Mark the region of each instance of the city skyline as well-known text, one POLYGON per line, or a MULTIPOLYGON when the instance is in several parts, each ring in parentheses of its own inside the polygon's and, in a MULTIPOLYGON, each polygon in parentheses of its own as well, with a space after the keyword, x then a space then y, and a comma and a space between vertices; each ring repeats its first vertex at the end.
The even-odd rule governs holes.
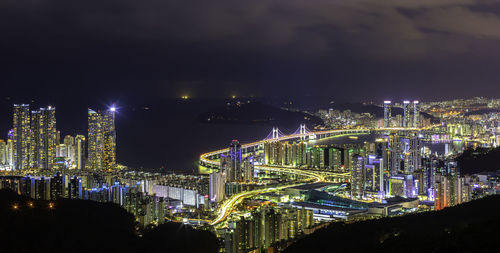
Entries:
POLYGON ((43 107, 37 110, 30 111, 30 104, 13 104, 12 128, 8 133, 6 140, 1 139, 0 162, 4 171, 7 165, 11 171, 20 170, 49 171, 55 169, 69 169, 112 170, 116 168, 116 138, 115 119, 116 107, 113 105, 104 111, 88 109, 88 129, 86 136, 79 134, 75 136, 67 135, 61 138, 61 132, 56 127, 56 108, 52 106, 43 107))
MULTIPOLYGON (((500 99, 475 98, 468 100, 429 102, 403 100, 399 102, 386 100, 362 104, 363 108, 340 110, 326 107, 313 112, 295 110, 303 120, 313 116, 319 119, 315 125, 298 124, 295 131, 284 131, 276 126, 263 138, 254 137, 255 141, 240 141, 234 138, 224 148, 207 150, 198 156, 199 170, 191 172, 137 169, 121 164, 116 155, 117 143, 115 116, 117 108, 113 105, 103 110, 87 109, 87 135, 61 136, 56 124, 56 109, 53 105, 30 111, 29 104, 12 104, 12 126, 7 141, 0 141, 0 188, 28 198, 27 204, 11 203, 11 212, 22 212, 44 202, 50 212, 58 211, 60 201, 69 200, 114 203, 133 218, 135 232, 140 234, 174 223, 183 224, 198 230, 208 231, 220 241, 219 249, 227 253, 283 251, 303 239, 315 237, 319 230, 340 223, 353 223, 382 218, 409 217, 416 213, 430 213, 453 207, 462 207, 464 203, 474 202, 493 194, 498 194, 500 170, 479 170, 462 162, 479 154, 493 157, 500 146, 500 99)), ((222 120, 216 129, 243 115, 222 114, 211 118, 222 120)), ((252 106, 256 102, 234 99, 223 108, 230 108, 232 102, 238 108, 252 106)), ((281 112, 294 110, 289 107, 277 109, 281 112)), ((152 110, 150 106, 141 108, 145 112, 152 110)), ((190 149, 178 151, 182 154, 190 153, 190 149)), ((245 126, 241 121, 237 128, 241 129, 245 126)), ((183 98, 180 103, 191 104, 183 98)), ((149 122, 141 121, 143 128, 149 122)))
POLYGON ((62 0, 0 0, 0 218, 0 248, 6 252, 134 252, 281 253, 324 252, 500 252, 496 237, 500 224, 500 43, 500 0, 292 0, 280 1, 188 0, 178 1, 90 0, 69 2, 62 0))

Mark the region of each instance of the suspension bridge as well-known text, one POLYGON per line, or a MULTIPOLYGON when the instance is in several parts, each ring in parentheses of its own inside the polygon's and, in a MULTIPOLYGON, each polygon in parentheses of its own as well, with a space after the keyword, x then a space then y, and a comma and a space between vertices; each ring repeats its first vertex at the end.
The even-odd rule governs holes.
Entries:
MULTIPOLYGON (((272 130, 264 139, 250 143, 242 144, 242 152, 251 152, 256 151, 266 142, 281 141, 304 140, 310 140, 315 139, 317 140, 329 137, 353 134, 365 134, 387 132, 397 132, 401 131, 406 132, 417 132, 430 128, 364 128, 342 129, 311 131, 303 123, 296 131, 291 134, 284 134, 279 128, 275 127, 272 130)), ((215 167, 221 166, 217 160, 222 154, 226 154, 230 150, 227 148, 205 153, 200 156, 200 164, 204 166, 215 167)))

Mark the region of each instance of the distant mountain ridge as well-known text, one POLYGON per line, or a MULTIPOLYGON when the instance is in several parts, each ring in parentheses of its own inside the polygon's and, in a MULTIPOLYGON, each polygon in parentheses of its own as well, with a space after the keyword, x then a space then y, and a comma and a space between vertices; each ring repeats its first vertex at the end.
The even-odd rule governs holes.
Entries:
POLYGON ((283 108, 279 108, 259 102, 252 101, 247 103, 229 103, 224 106, 220 106, 198 115, 197 119, 202 122, 207 123, 245 124, 269 125, 278 126, 283 126, 289 128, 298 127, 298 123, 305 123, 307 126, 312 127, 316 125, 322 125, 323 121, 319 117, 299 111, 287 110, 283 108))

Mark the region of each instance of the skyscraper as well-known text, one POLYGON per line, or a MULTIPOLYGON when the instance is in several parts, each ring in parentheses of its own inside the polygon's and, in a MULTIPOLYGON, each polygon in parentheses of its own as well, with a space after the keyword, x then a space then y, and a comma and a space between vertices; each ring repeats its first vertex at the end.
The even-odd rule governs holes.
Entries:
POLYGON ((418 105, 419 105, 419 101, 415 100, 416 101, 413 101, 414 116, 413 121, 413 127, 416 128, 420 127, 420 121, 418 105))
POLYGON ((66 146, 67 150, 67 157, 71 162, 73 164, 75 160, 75 139, 73 136, 67 135, 66 135, 63 142, 66 146))
POLYGON ((11 169, 14 167, 14 132, 12 128, 8 133, 6 152, 7 166, 8 164, 11 169))
POLYGON ((410 127, 411 117, 410 105, 410 101, 404 101, 403 104, 404 113, 403 118, 403 127, 406 128, 410 127))
POLYGON ((7 144, 4 140, 0 139, 0 165, 8 164, 7 163, 7 144))
POLYGON ((355 153, 352 157, 351 169, 350 173, 351 175, 351 198, 362 198, 364 194, 364 188, 366 175, 365 168, 365 164, 363 156, 356 154, 355 153))
POLYGON ((16 170, 24 169, 28 168, 29 164, 30 145, 31 141, 30 124, 29 104, 14 104, 13 127, 13 169, 16 170))
POLYGON ((391 101, 384 101, 384 127, 387 128, 391 127, 391 101))
POLYGON ((85 168, 85 136, 81 135, 77 135, 75 138, 75 160, 74 165, 75 163, 75 168, 80 170, 85 168))
POLYGON ((221 159, 221 167, 219 171, 210 174, 209 185, 209 195, 210 201, 218 203, 218 202, 222 201, 225 197, 226 172, 225 159, 221 159))
POLYGON ((116 140, 115 117, 115 108, 111 107, 110 109, 103 113, 102 120, 103 118, 104 134, 104 161, 103 159, 105 169, 113 169, 116 165, 116 140))
POLYGON ((242 176, 241 167, 242 159, 241 146, 238 140, 233 140, 230 146, 229 151, 230 165, 229 170, 227 174, 228 178, 227 182, 238 182, 242 180, 242 176))
POLYGON ((242 166, 243 170, 243 181, 249 183, 253 181, 254 173, 254 165, 252 159, 248 158, 244 159, 242 166))
POLYGON ((56 125, 55 108, 50 106, 46 108, 41 108, 37 111, 32 111, 31 131, 32 135, 31 144, 31 167, 39 169, 51 169, 56 155, 56 147, 58 143, 56 142, 57 134, 56 125))
POLYGON ((89 168, 93 170, 102 169, 106 170, 113 169, 116 164, 116 141, 115 118, 115 108, 113 107, 103 112, 88 109, 88 154, 89 168))
POLYGON ((417 135, 414 135, 410 137, 410 145, 409 149, 410 157, 410 161, 408 171, 408 173, 412 173, 416 171, 421 169, 422 160, 421 149, 421 141, 418 137, 417 135))
POLYGON ((396 174, 399 173, 401 165, 401 142, 400 137, 399 135, 395 133, 391 133, 388 138, 388 139, 387 158, 388 158, 387 165, 388 169, 391 176, 396 174))

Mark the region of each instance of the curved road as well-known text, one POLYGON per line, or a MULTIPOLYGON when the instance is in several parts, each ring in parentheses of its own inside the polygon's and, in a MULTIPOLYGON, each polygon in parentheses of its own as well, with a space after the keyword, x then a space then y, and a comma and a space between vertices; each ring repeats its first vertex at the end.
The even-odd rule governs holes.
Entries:
MULTIPOLYGON (((235 207, 245 199, 262 194, 268 192, 276 191, 291 187, 292 187, 304 184, 300 183, 290 185, 290 184, 279 186, 271 187, 263 189, 259 189, 250 191, 246 191, 232 196, 228 199, 223 202, 218 211, 218 215, 209 225, 216 225, 222 222, 234 211, 235 207)), ((320 182, 325 181, 325 178, 321 175, 311 172, 297 169, 289 168, 278 167, 264 166, 256 166, 256 169, 267 170, 272 170, 279 171, 287 173, 291 173, 308 177, 308 179, 312 179, 316 182, 320 182)))

